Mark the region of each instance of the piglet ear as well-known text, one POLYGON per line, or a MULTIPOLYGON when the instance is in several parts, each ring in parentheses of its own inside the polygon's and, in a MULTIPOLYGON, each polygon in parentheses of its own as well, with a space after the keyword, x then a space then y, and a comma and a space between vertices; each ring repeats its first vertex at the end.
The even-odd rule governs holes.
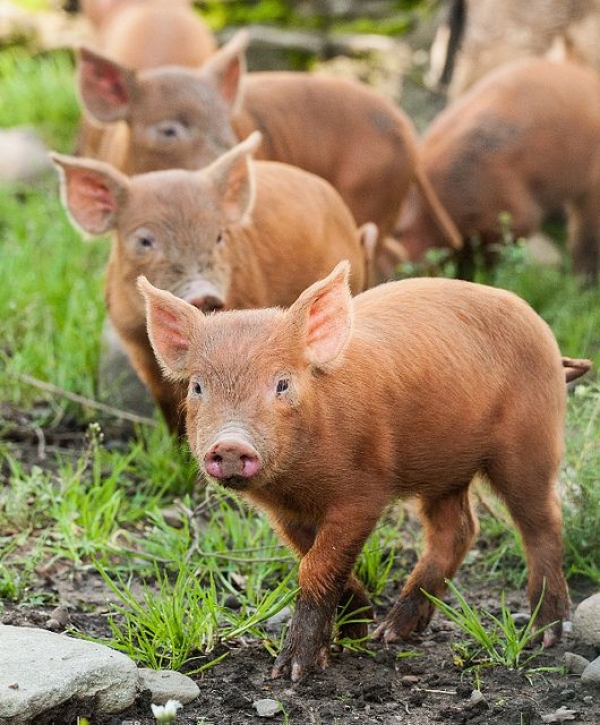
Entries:
POLYGON ((255 173, 251 160, 251 156, 261 142, 263 136, 256 130, 250 136, 220 157, 208 167, 200 172, 208 177, 214 184, 226 223, 236 223, 241 222, 251 214, 255 198, 255 173))
POLYGON ((136 93, 138 87, 136 73, 96 53, 85 47, 81 47, 79 51, 78 80, 79 93, 83 104, 92 117, 103 123, 110 123, 127 119, 132 98, 136 93))
POLYGON ((343 352, 350 338, 353 320, 349 282, 350 265, 347 260, 339 263, 328 277, 314 284, 302 293, 295 303, 290 307, 288 314, 309 363, 324 370, 331 369, 341 362, 343 352))
POLYGON ((61 179, 61 199, 74 224, 89 234, 96 235, 102 234, 115 228, 119 208, 126 202, 129 186, 129 179, 108 164, 90 159, 82 159, 51 153, 50 157, 59 170, 61 179))
POLYGON ((174 380, 181 380, 185 378, 188 356, 194 338, 201 327, 204 316, 201 311, 167 291, 161 290, 153 286, 143 275, 138 280, 138 288, 144 297, 146 305, 146 322, 149 338, 156 357, 167 376, 174 380))
POLYGON ((215 86, 220 96, 232 115, 237 110, 241 101, 241 81, 246 70, 245 53, 249 40, 249 35, 247 31, 241 30, 234 35, 229 42, 209 57, 202 67, 202 75, 207 78, 210 83, 215 86))

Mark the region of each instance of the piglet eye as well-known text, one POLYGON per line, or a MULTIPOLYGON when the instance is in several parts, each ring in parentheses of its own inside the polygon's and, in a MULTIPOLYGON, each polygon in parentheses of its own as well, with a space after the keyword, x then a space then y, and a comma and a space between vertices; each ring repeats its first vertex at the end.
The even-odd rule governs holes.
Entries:
POLYGON ((156 246, 156 241, 153 235, 149 230, 145 229, 138 229, 135 234, 135 240, 137 247, 144 251, 152 249, 156 246))
POLYGON ((216 240, 216 244, 218 244, 222 243, 223 239, 223 233, 220 231, 217 236, 216 240))
POLYGON ((190 380, 190 387, 189 387, 191 395, 195 397, 202 397, 203 389, 201 383, 195 379, 190 380))
POLYGON ((286 392, 289 388, 290 382, 288 378, 281 378, 277 381, 276 388, 276 394, 282 394, 286 392))

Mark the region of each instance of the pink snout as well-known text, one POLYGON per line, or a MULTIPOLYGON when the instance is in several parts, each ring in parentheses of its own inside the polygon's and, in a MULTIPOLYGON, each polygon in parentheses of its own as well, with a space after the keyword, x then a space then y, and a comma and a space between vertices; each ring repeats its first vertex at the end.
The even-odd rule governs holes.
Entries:
POLYGON ((190 304, 191 304, 200 310, 205 313, 214 312, 223 309, 224 305, 224 301, 215 295, 207 295, 198 297, 188 300, 190 304))
POLYGON ((207 473, 218 480, 225 480, 238 477, 250 478, 258 473, 261 467, 261 462, 259 454, 252 445, 236 437, 228 437, 217 440, 204 456, 204 466, 207 473))
POLYGON ((220 310, 225 306, 225 301, 222 295, 215 285, 206 280, 200 279, 187 284, 185 289, 179 291, 179 295, 189 303, 196 307, 204 313, 208 313, 220 310))

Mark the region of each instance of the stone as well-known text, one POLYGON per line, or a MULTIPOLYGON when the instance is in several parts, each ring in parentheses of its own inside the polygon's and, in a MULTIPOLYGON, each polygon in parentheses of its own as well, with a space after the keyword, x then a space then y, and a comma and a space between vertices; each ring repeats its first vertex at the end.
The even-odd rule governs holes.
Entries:
POLYGON ((578 606, 575 611, 573 619, 573 634, 576 640, 600 649, 600 592, 582 601, 578 606))
POLYGON ((115 407, 145 417, 151 417, 155 409, 155 404, 149 391, 137 375, 131 364, 119 337, 110 320, 106 318, 103 328, 98 376, 98 388, 102 399, 109 401, 115 407))
POLYGON ((562 264, 563 260, 562 254, 556 244, 548 237, 540 232, 533 234, 524 240, 524 250, 526 258, 532 263, 543 266, 558 267, 562 264))
POLYGON ((586 658, 579 655, 575 653, 569 652, 565 652, 565 663, 570 674, 581 675, 586 668, 590 663, 586 658))
POLYGON ((143 668, 139 670, 140 682, 140 689, 146 689, 150 690, 152 694, 151 699, 152 703, 159 705, 164 705, 170 700, 175 700, 185 704, 189 703, 197 698, 200 691, 198 686, 191 678, 178 672, 169 670, 161 670, 159 671, 147 668, 143 668))
POLYGON ((46 711, 72 700, 93 700, 95 704, 94 713, 104 714, 118 713, 132 705, 137 695, 139 676, 135 663, 125 655, 102 645, 37 628, 19 627, 0 624, 0 651, 2 655, 2 666, 0 670, 0 725, 25 725, 46 711))
POLYGON ((15 182, 31 182, 49 172, 52 167, 47 148, 34 130, 26 127, 0 129, 0 183, 15 182))
POLYGON ((272 717, 279 713, 281 710, 281 704, 279 701, 268 698, 260 699, 254 702, 253 705, 257 712, 258 716, 267 718, 272 717))
POLYGON ((266 631, 271 634, 280 634, 285 624, 287 624, 291 619, 292 615, 292 611, 289 606, 285 606, 280 610, 265 621, 263 626, 266 631))
POLYGON ((590 686, 600 687, 600 658, 599 656, 586 667, 581 676, 581 682, 586 685, 592 685, 590 686))

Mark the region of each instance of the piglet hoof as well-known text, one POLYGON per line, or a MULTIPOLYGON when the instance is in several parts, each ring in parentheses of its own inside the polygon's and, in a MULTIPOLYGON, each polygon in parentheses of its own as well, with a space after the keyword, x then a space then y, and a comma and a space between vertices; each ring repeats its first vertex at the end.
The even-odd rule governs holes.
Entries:
POLYGON ((270 676, 274 679, 289 675, 292 682, 299 682, 318 667, 322 670, 326 669, 329 659, 329 650, 328 646, 323 646, 318 651, 316 656, 311 656, 305 651, 293 652, 291 648, 284 648, 276 660, 270 676))
POLYGON ((399 599, 382 623, 378 626, 373 635, 373 639, 382 640, 386 645, 402 640, 410 639, 413 634, 423 631, 428 625, 433 614, 433 606, 427 601, 420 601, 411 597, 399 599))
POLYGON ((570 633, 572 630, 572 625, 571 621, 567 620, 565 621, 559 621, 555 623, 550 627, 544 631, 541 639, 543 648, 545 649, 553 646, 560 640, 563 633, 570 633))
POLYGON ((377 627, 372 636, 373 639, 383 641, 385 645, 391 644, 401 639, 392 626, 390 626, 388 622, 385 621, 377 627))
POLYGON ((556 633, 552 629, 548 629, 543 634, 542 643, 542 647, 545 649, 554 646, 558 640, 556 633))

